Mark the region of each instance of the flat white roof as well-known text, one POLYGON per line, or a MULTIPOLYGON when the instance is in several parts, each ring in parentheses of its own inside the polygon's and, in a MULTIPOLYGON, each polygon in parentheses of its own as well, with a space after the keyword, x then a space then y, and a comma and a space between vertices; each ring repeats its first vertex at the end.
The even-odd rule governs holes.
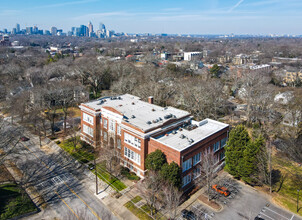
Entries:
POLYGON ((197 125, 196 129, 191 130, 187 130, 183 128, 179 129, 175 129, 175 130, 168 133, 168 135, 163 135, 153 138, 157 141, 178 151, 182 151, 195 144, 203 140, 221 130, 228 127, 230 125, 210 119, 207 118, 199 122, 195 121, 192 121, 192 125, 197 125))
POLYGON ((106 97, 90 102, 83 104, 95 110, 100 109, 104 107, 112 107, 123 115, 124 120, 130 124, 144 131, 157 127, 168 121, 172 119, 178 119, 186 116, 190 116, 189 112, 181 110, 171 107, 162 107, 142 101, 139 97, 128 94, 123 95, 111 97, 106 97))

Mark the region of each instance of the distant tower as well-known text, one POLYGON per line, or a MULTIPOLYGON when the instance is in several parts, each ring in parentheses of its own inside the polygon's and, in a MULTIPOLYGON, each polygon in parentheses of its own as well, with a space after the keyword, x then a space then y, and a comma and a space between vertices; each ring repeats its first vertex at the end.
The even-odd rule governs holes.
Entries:
POLYGON ((89 34, 90 38, 91 37, 93 33, 93 26, 91 22, 89 22, 88 24, 89 34))
POLYGON ((51 27, 51 35, 57 35, 57 28, 55 27, 51 27))
POLYGON ((100 23, 99 26, 99 30, 105 30, 106 28, 104 24, 102 23, 100 23))
POLYGON ((16 24, 16 33, 20 33, 20 24, 16 24))

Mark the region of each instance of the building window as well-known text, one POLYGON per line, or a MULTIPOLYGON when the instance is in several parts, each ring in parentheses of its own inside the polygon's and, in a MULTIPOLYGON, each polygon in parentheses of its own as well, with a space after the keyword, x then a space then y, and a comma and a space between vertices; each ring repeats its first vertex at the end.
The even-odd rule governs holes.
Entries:
POLYGON ((114 131, 115 133, 115 121, 111 120, 109 120, 109 129, 110 131, 114 131))
POLYGON ((227 137, 226 137, 222 139, 221 142, 221 148, 225 147, 227 141, 227 137))
POLYGON ((121 135, 121 128, 119 124, 117 124, 117 134, 120 135, 121 135))
POLYGON ((184 161, 182 166, 183 168, 183 172, 184 172, 188 170, 192 167, 192 158, 189 159, 185 161, 184 161))
POLYGON ((183 187, 190 183, 191 181, 191 174, 189 174, 183 177, 183 187))
POLYGON ((124 156, 134 162, 138 164, 140 164, 141 161, 140 154, 137 153, 133 151, 126 147, 124 147, 124 156))
POLYGON ((194 179, 198 178, 201 174, 201 169, 199 166, 195 168, 193 172, 193 179, 194 179))
POLYGON ((108 132, 104 131, 103 136, 103 140, 106 141, 107 141, 107 133, 108 132))
POLYGON ((199 162, 201 161, 201 152, 199 152, 199 153, 193 156, 193 166, 194 166, 199 162))
POLYGON ((136 148, 140 149, 141 147, 141 140, 138 138, 134 137, 134 136, 127 133, 124 133, 124 142, 136 148))
POLYGON ((107 119, 104 118, 104 120, 103 118, 104 122, 103 127, 107 129, 108 129, 107 125, 108 127, 108 123, 107 119))
POLYGON ((214 144, 214 148, 213 151, 215 152, 219 150, 220 141, 219 143, 219 141, 214 144))
POLYGON ((89 136, 93 137, 93 128, 90 127, 84 124, 83 127, 83 132, 86 134, 91 135, 89 136))
POLYGON ((120 149, 121 149, 121 140, 119 139, 117 139, 117 148, 120 149))
POLYGON ((88 123, 92 125, 94 124, 93 121, 94 117, 93 119, 93 116, 91 116, 85 113, 83 113, 83 121, 88 123))
POLYGON ((220 153, 220 161, 224 159, 225 157, 225 152, 224 151, 220 153))

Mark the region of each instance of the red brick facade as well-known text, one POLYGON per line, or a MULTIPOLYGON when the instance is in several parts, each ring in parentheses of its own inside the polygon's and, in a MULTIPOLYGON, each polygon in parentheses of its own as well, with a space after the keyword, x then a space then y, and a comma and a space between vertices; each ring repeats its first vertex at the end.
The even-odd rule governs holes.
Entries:
MULTIPOLYGON (((182 150, 175 149, 164 144, 157 139, 158 136, 164 134, 170 130, 176 129, 183 118, 173 119, 164 124, 165 127, 170 126, 168 130, 164 130, 163 127, 161 132, 154 132, 158 127, 148 130, 143 131, 143 130, 119 118, 124 116, 119 111, 111 107, 105 106, 95 111, 87 105, 83 104, 80 107, 82 112, 81 115, 81 139, 97 148, 103 144, 113 145, 116 150, 120 151, 122 165, 126 166, 135 172, 138 176, 143 177, 146 170, 145 165, 145 158, 149 154, 157 149, 161 150, 166 156, 168 163, 175 162, 182 168, 183 166, 183 162, 210 147, 212 148, 215 143, 222 140, 223 138, 227 137, 229 128, 228 126, 205 138, 189 147, 182 150), (115 118, 110 118, 102 113, 102 108, 106 109, 106 112, 110 111, 115 118), (84 120, 84 113, 93 118, 93 123, 89 123, 84 120), (115 129, 109 129, 110 123, 115 129), (129 159, 125 154, 129 155, 134 159, 129 159), (87 129, 92 135, 87 134, 87 129), (131 141, 127 141, 127 136, 131 141), (86 130, 84 132, 84 126, 86 130), (154 131, 153 133, 149 131, 154 131)), ((215 153, 219 159, 219 161, 223 160, 221 154, 225 151, 220 145, 219 149, 215 153)), ((183 177, 189 174, 192 175, 194 168, 193 163, 191 168, 182 173, 183 177)), ((190 184, 188 184, 183 188, 187 188, 190 184)))

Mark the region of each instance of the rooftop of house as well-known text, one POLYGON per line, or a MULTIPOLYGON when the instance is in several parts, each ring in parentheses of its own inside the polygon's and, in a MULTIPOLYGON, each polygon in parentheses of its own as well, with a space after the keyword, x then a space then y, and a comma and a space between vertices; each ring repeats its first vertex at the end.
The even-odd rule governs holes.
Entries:
POLYGON ((128 94, 123 94, 125 95, 110 97, 106 97, 93 101, 83 104, 96 111, 105 107, 109 107, 113 108, 117 111, 123 115, 123 119, 128 123, 144 131, 148 131, 149 130, 160 126, 169 121, 169 120, 182 118, 190 115, 190 113, 186 111, 181 110, 171 107, 161 107, 141 100, 139 97, 128 94))
POLYGON ((230 125, 210 119, 207 118, 199 122, 192 120, 193 121, 189 124, 182 126, 163 135, 153 138, 157 141, 178 151, 182 151, 197 143, 218 132, 228 127, 230 125))

